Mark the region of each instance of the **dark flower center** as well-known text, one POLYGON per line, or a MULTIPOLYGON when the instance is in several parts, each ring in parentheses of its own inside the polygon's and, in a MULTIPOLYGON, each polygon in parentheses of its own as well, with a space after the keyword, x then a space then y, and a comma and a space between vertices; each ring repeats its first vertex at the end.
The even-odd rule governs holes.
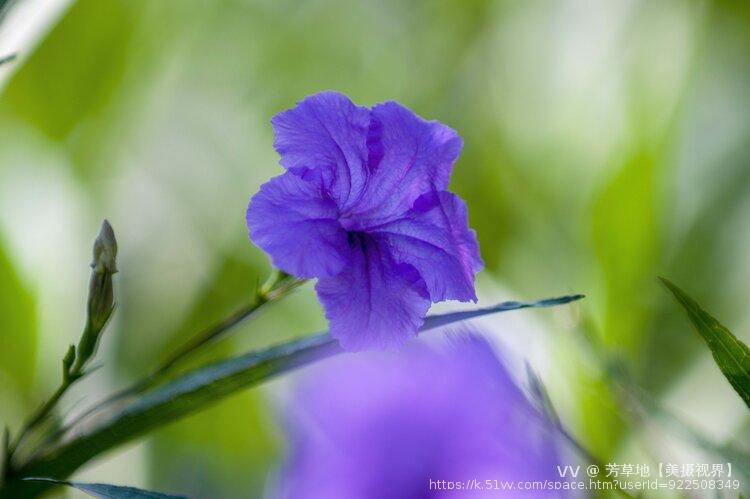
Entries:
POLYGON ((347 231, 347 238, 350 248, 360 247, 364 253, 367 249, 368 243, 368 239, 370 239, 366 233, 361 231, 347 231))

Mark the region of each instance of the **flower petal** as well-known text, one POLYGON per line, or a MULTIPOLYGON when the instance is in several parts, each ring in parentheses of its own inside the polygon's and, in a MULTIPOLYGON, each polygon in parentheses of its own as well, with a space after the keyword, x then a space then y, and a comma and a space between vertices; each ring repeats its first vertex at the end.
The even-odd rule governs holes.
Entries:
POLYGON ((351 261, 342 273, 334 277, 321 278, 316 285, 316 290, 330 324, 331 333, 345 350, 360 350, 368 348, 386 349, 399 346, 409 338, 416 335, 430 304, 424 284, 415 269, 409 265, 396 263, 388 252, 386 247, 374 238, 361 233, 354 233, 349 236, 353 248, 351 261))
POLYGON ((450 341, 434 342, 413 341, 395 355, 379 352, 340 356, 314 366, 301 377, 284 411, 289 438, 289 451, 278 480, 278 490, 271 496, 287 499, 463 498, 570 497, 557 491, 491 491, 429 490, 424 484, 439 477, 470 480, 481 472, 501 481, 566 481, 556 470, 566 464, 571 451, 553 423, 528 400, 511 373, 487 342, 470 329, 461 328, 444 335, 450 341))
POLYGON ((367 142, 369 179, 359 202, 351 209, 349 229, 366 229, 368 223, 380 223, 408 211, 418 197, 427 192, 447 189, 452 168, 461 151, 462 141, 455 130, 436 121, 427 121, 396 102, 386 102, 373 107, 367 142))
POLYGON ((271 120, 275 133, 274 145, 281 157, 280 162, 284 167, 301 175, 314 171, 323 179, 332 197, 338 202, 340 207, 346 206, 349 199, 358 197, 366 181, 367 147, 367 136, 370 119, 370 114, 368 109, 354 105, 345 95, 334 92, 322 92, 303 99, 293 108, 278 114, 271 120))
POLYGON ((370 233, 384 241, 397 262, 410 264, 417 270, 424 281, 433 302, 453 299, 463 301, 476 300, 474 285, 474 274, 482 269, 483 263, 480 256, 475 232, 469 228, 466 204, 457 195, 444 191, 425 194, 417 199, 413 207, 403 218, 372 229, 370 233))
POLYGON ((303 278, 332 276, 340 272, 347 263, 351 253, 346 233, 337 220, 338 210, 334 201, 327 195, 318 182, 307 181, 289 171, 264 184, 251 200, 247 209, 246 220, 251 240, 271 256, 273 265, 288 273, 303 278))

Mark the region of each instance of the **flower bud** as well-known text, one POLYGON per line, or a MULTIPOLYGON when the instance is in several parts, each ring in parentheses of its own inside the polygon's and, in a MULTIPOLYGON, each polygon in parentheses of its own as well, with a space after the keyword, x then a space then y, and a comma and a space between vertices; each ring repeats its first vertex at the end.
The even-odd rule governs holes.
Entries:
POLYGON ((93 249, 93 259, 91 265, 92 269, 102 272, 106 271, 112 274, 117 272, 116 264, 117 244, 114 232, 109 222, 104 220, 101 227, 100 232, 95 241, 93 249))
POLYGON ((94 354, 100 334, 112 313, 114 306, 114 297, 112 277, 117 271, 116 264, 117 245, 113 229, 106 219, 102 225, 100 232, 93 246, 93 259, 91 265, 92 270, 89 287, 87 324, 78 346, 76 365, 73 371, 80 369, 87 360, 94 354))

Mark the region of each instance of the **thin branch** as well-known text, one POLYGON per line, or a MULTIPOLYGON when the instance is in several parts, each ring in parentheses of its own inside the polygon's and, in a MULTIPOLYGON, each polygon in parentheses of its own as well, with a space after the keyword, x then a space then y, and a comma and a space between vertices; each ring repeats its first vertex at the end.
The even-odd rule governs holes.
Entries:
POLYGON ((158 378, 169 371, 180 362, 204 346, 217 340, 238 324, 256 312, 264 305, 277 300, 307 281, 294 278, 275 269, 264 285, 259 288, 250 304, 238 310, 217 324, 199 333, 177 350, 152 372, 148 378, 158 378))
MULTIPOLYGON (((114 310, 113 275, 117 273, 116 259, 117 251, 117 244, 114 232, 106 218, 102 224, 98 235, 93 244, 93 255, 87 305, 86 323, 77 348, 71 344, 62 360, 62 381, 52 396, 35 411, 22 427, 12 444, 7 448, 10 460, 30 433, 52 414, 55 406, 72 385, 90 373, 85 368, 95 354, 99 340, 114 310)), ((7 466, 12 467, 11 461, 7 466)))
POLYGON ((257 288, 255 295, 249 304, 242 307, 224 319, 194 336, 147 375, 130 385, 112 394, 83 412, 68 424, 49 435, 39 448, 43 448, 58 440, 93 414, 109 407, 118 402, 143 392, 165 378, 173 368, 203 347, 218 340, 239 324, 257 313, 266 305, 279 300, 306 282, 304 279, 297 279, 275 269, 265 283, 257 288))

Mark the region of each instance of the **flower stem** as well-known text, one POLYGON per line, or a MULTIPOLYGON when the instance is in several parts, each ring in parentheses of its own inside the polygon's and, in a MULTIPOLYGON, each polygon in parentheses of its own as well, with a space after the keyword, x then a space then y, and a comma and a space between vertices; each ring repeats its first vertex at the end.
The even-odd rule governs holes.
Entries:
POLYGON ((128 397, 142 392, 156 384, 177 365, 205 346, 214 342, 222 337, 234 327, 246 319, 255 314, 265 305, 277 301, 301 285, 305 283, 306 279, 298 279, 281 271, 274 269, 264 284, 259 286, 250 302, 214 325, 198 333, 175 351, 170 356, 147 375, 130 385, 112 394, 78 416, 69 424, 53 433, 42 443, 42 447, 53 443, 92 414, 128 397))
POLYGON ((269 277, 263 285, 259 287, 250 303, 239 309, 223 320, 198 334, 173 353, 158 367, 152 372, 149 378, 157 378, 166 373, 177 364, 205 345, 214 342, 235 326, 256 312, 264 305, 278 299, 306 281, 297 279, 281 271, 274 269, 269 277))
POLYGON ((9 450, 9 455, 12 456, 14 452, 18 447, 28 433, 39 424, 47 417, 54 407, 71 385, 69 382, 63 382, 49 399, 41 406, 37 410, 22 428, 14 440, 10 445, 9 450))
POLYGON ((13 441, 8 445, 5 466, 10 468, 10 460, 13 456, 15 452, 29 434, 50 415, 55 406, 71 386, 83 376, 83 372, 72 372, 68 375, 64 375, 62 383, 48 400, 38 408, 23 426, 13 441))
MULTIPOLYGON (((71 344, 62 360, 62 382, 50 398, 36 410, 26 422, 6 451, 7 459, 11 459, 18 448, 32 431, 49 417, 56 405, 71 386, 90 372, 85 367, 95 354, 99 340, 115 308, 113 281, 113 275, 117 273, 116 257, 117 253, 117 243, 114 232, 109 222, 105 218, 93 246, 86 319, 86 323, 77 347, 71 344)), ((4 466, 9 469, 13 463, 7 462, 4 466)))

